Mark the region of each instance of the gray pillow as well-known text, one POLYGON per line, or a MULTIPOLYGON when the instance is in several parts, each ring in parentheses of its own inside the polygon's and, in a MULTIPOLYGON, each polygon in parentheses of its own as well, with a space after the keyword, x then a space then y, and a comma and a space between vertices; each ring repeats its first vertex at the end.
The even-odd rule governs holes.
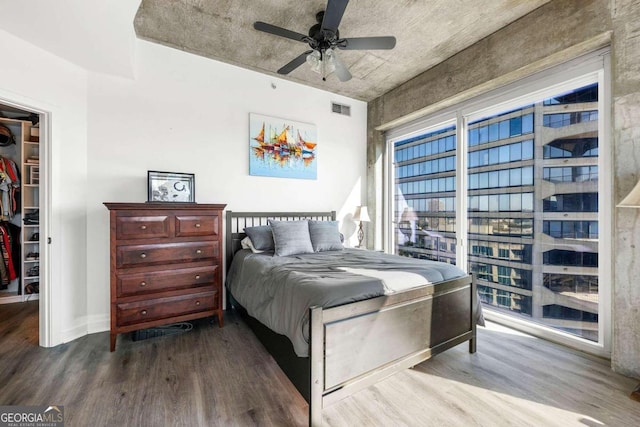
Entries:
POLYGON ((328 251, 342 250, 343 246, 341 242, 341 234, 340 234, 337 221, 317 221, 309 220, 309 232, 313 248, 315 252, 328 251))
POLYGON ((298 254, 312 253, 314 252, 309 233, 308 220, 294 221, 283 221, 269 220, 275 245, 275 256, 286 256, 298 254))
POLYGON ((273 236, 271 227, 267 225, 263 226, 246 227, 244 230, 248 237, 250 238, 254 248, 261 251, 270 251, 274 250, 275 245, 274 244, 273 236))

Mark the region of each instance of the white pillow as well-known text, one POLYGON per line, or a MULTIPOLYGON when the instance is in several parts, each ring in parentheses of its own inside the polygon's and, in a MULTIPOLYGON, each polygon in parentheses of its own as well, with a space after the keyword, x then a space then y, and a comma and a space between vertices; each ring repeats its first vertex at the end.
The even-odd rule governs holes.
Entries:
POLYGON ((248 236, 241 241, 241 245, 242 249, 249 249, 254 253, 260 253, 264 252, 264 251, 256 249, 253 245, 253 244, 251 240, 248 236))

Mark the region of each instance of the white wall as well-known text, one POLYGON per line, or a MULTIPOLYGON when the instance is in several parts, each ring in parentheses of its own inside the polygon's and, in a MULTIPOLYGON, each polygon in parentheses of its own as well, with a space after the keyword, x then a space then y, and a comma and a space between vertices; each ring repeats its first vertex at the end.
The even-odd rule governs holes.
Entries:
MULTIPOLYGON (((50 327, 52 343, 63 342, 65 336, 86 332, 87 301, 86 274, 87 259, 86 250, 86 188, 87 178, 86 135, 87 72, 82 69, 24 41, 0 29, 0 55, 3 59, 0 68, 0 102, 11 101, 32 109, 50 113, 52 120, 50 129, 51 139, 51 221, 48 235, 53 239, 50 248, 51 275, 48 288, 41 287, 42 297, 48 292, 48 302, 53 314, 50 327)), ((41 229, 41 236, 48 236, 41 229)), ((41 135, 47 131, 41 129, 41 135)))
POLYGON ((0 28, 57 56, 88 70, 128 77, 132 77, 132 49, 135 38, 133 19, 141 0, 54 0, 22 0, 18 1, 0 0, 0 28))
MULTIPOLYGON (((363 198, 366 157, 366 104, 153 44, 134 40, 131 21, 138 4, 115 8, 105 0, 92 8, 79 7, 79 0, 67 0, 52 7, 47 1, 2 2, 0 46, 3 62, 0 72, 0 100, 51 114, 51 221, 49 229, 52 277, 41 292, 52 312, 50 341, 53 345, 109 328, 109 291, 108 216, 104 201, 146 201, 146 171, 150 169, 196 173, 196 201, 226 203, 231 210, 338 210, 340 218, 346 219, 363 198), (248 177, 248 112, 260 113, 318 125, 318 179, 314 181, 248 177), (352 106, 352 118, 343 117, 330 112, 331 100, 352 106), (47 16, 44 21, 31 21, 31 12, 40 9, 37 19, 47 16), (97 9, 104 20, 91 20, 97 9), (83 20, 65 19, 79 14, 88 18, 83 20)), ((355 224, 345 220, 344 231, 352 235, 355 224)))
MULTIPOLYGON (((89 191, 87 195, 87 301, 91 332, 108 329, 109 303, 109 269, 108 212, 102 202, 144 202, 147 196, 146 170, 157 170, 196 173, 196 201, 200 203, 225 203, 230 210, 337 210, 339 219, 348 219, 354 208, 364 199, 366 160, 366 103, 338 96, 322 91, 139 40, 136 44, 135 80, 90 73, 88 87, 88 115, 87 158, 89 191), (318 125, 318 180, 302 180, 248 176, 249 147, 249 112, 269 115, 318 125), (331 100, 352 106, 351 117, 340 116, 331 112, 331 100)), ((344 230, 353 232, 354 228, 348 221, 344 230)))
POLYGON ((50 229, 51 277, 47 289, 52 316, 50 343, 54 345, 109 328, 109 267, 108 214, 102 203, 106 201, 146 201, 146 171, 152 169, 196 173, 196 202, 226 203, 232 210, 337 210, 340 219, 346 219, 344 229, 349 235, 355 230, 349 216, 363 198, 366 157, 366 104, 361 102, 145 42, 136 41, 135 80, 89 72, 5 32, 0 29, 0 53, 3 58, 12 58, 0 67, 0 100, 51 114, 51 218, 50 229), (318 180, 312 181, 248 176, 248 114, 254 112, 315 124, 318 128, 318 180), (330 112, 331 101, 351 105, 352 117, 343 117, 330 112))

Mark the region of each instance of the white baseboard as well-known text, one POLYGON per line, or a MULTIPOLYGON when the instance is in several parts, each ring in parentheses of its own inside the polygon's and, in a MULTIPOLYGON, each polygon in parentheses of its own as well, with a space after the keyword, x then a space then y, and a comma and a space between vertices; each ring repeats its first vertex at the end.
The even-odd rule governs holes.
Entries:
POLYGON ((111 330, 110 329, 110 317, 107 313, 107 315, 93 315, 87 316, 87 329, 89 334, 107 331, 111 330))
POLYGON ((66 343, 80 338, 89 334, 107 331, 110 329, 110 320, 109 315, 90 315, 79 319, 79 324, 72 328, 66 330, 62 332, 62 343, 66 343))

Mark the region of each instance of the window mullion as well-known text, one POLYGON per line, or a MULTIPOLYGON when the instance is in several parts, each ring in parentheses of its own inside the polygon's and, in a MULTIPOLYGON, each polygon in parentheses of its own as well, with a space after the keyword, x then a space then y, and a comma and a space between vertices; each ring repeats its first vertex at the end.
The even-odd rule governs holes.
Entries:
POLYGON ((457 142, 456 151, 456 264, 464 270, 468 270, 468 264, 467 260, 468 256, 468 228, 467 213, 468 209, 467 204, 468 199, 467 194, 467 146, 468 148, 467 139, 467 120, 458 109, 456 120, 456 138, 457 142))

